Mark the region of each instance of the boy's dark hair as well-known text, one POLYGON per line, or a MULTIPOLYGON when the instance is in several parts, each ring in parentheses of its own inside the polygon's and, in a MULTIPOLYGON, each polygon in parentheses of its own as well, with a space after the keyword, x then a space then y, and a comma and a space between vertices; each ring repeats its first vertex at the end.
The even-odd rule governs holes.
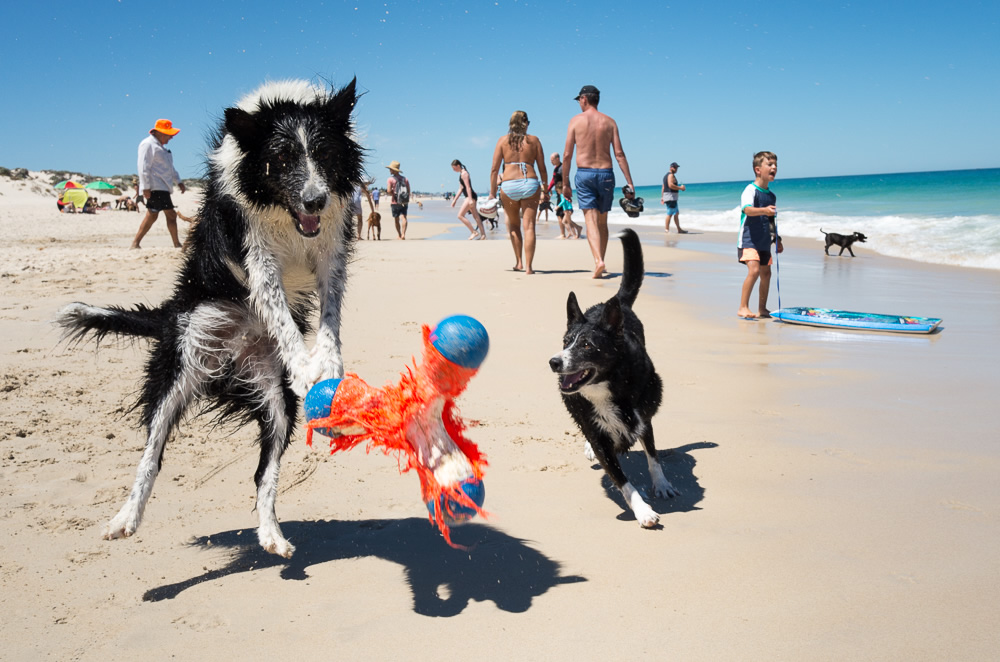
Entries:
POLYGON ((755 169, 763 164, 765 160, 770 160, 776 163, 778 159, 776 155, 772 152, 768 151, 762 151, 755 154, 753 158, 753 168, 755 169))

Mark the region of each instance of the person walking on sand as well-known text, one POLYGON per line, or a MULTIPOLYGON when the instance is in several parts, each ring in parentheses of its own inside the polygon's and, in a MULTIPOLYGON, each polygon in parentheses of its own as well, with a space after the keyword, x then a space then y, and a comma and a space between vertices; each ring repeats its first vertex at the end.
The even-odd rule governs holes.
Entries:
POLYGON ((525 111, 518 110, 513 113, 509 121, 509 131, 497 141, 492 162, 490 180, 490 198, 496 198, 499 181, 500 197, 505 213, 508 232, 515 255, 514 272, 523 270, 529 275, 534 273, 532 266, 536 243, 535 224, 540 199, 546 201, 550 198, 548 192, 541 182, 548 181, 542 145, 537 137, 526 133, 530 122, 525 111), (502 180, 499 180, 502 165, 502 180))
POLYGON ((561 193, 563 180, 561 159, 559 153, 555 152, 550 155, 550 162, 553 166, 553 175, 548 187, 549 191, 555 191, 557 197, 556 202, 556 213, 560 228, 560 239, 573 238, 580 238, 583 228, 572 220, 573 208, 571 202, 563 197, 561 193))
POLYGON ((470 240, 478 240, 487 239, 482 219, 477 210, 476 202, 478 197, 471 184, 471 179, 466 167, 456 158, 451 164, 453 171, 460 173, 459 188, 450 204, 454 208, 460 196, 464 195, 465 199, 459 209, 457 217, 470 231, 470 240), (473 227, 472 223, 467 220, 466 216, 470 211, 475 219, 477 228, 473 227))
POLYGON ((387 181, 387 189, 391 202, 391 212, 399 239, 405 240, 407 225, 407 217, 410 192, 410 186, 407 178, 402 175, 399 161, 393 161, 387 167, 391 174, 387 181))
POLYGON ((579 105, 581 113, 573 117, 569 124, 563 158, 563 196, 572 201, 572 190, 569 179, 574 148, 577 152, 577 173, 574 181, 577 191, 579 207, 583 211, 587 229, 587 239, 593 255, 595 266, 592 278, 601 278, 606 270, 604 260, 608 242, 607 217, 613 202, 615 182, 611 155, 612 151, 629 187, 635 191, 626 156, 622 147, 617 124, 611 117, 598 111, 600 92, 594 85, 584 85, 575 99, 579 105))
POLYGON ((669 234, 670 228, 671 217, 673 217, 679 234, 687 233, 687 231, 682 229, 679 222, 678 197, 680 191, 685 191, 686 187, 678 182, 676 175, 679 165, 675 162, 670 164, 669 172, 664 176, 661 191, 661 201, 665 204, 667 211, 665 230, 669 234))
POLYGON ((739 261, 747 266, 748 271, 741 290, 741 297, 738 315, 744 319, 769 318, 770 313, 766 306, 768 297, 772 263, 771 244, 776 244, 776 253, 783 253, 783 247, 776 225, 776 195, 768 188, 777 175, 777 157, 773 152, 763 151, 753 155, 754 182, 745 188, 741 198, 741 209, 740 230, 737 244, 739 261), (748 308, 753 286, 760 279, 758 312, 754 313, 748 308))
POLYGON ((177 217, 171 197, 174 184, 178 184, 181 194, 185 193, 185 187, 173 165, 172 153, 165 147, 180 130, 173 127, 171 120, 159 119, 149 132, 149 136, 140 142, 138 149, 139 188, 145 199, 146 213, 131 246, 132 250, 140 248, 140 243, 157 219, 160 211, 164 212, 168 230, 175 248, 181 248, 177 227, 177 217))

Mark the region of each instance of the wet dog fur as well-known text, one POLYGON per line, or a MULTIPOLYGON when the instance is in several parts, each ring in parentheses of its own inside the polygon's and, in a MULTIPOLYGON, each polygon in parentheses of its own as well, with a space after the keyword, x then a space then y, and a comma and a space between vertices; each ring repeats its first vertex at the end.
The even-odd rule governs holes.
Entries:
POLYGON ((617 236, 622 240, 624 252, 624 269, 619 291, 610 300, 595 305, 583 312, 574 293, 570 292, 567 303, 567 328, 563 341, 563 349, 549 360, 550 369, 559 375, 559 387, 565 406, 587 440, 585 451, 588 458, 597 460, 620 491, 642 527, 649 528, 657 525, 659 517, 625 475, 617 457, 640 440, 645 453, 655 496, 672 497, 678 493, 665 477, 657 459, 651 420, 659 408, 662 397, 662 383, 645 348, 643 324, 631 309, 645 275, 640 240, 633 230, 627 228, 617 236))
POLYGON ((354 246, 351 197, 362 178, 362 150, 354 139, 352 113, 357 99, 354 80, 338 92, 304 81, 269 82, 226 110, 208 159, 208 177, 198 223, 194 225, 172 295, 158 307, 99 307, 77 302, 63 307, 56 320, 67 339, 145 338, 150 346, 137 403, 147 439, 128 500, 103 530, 104 539, 128 537, 137 531, 161 465, 167 440, 189 410, 214 412, 221 422, 256 422, 260 456, 255 476, 259 542, 266 551, 290 558, 295 548, 283 537, 275 512, 280 461, 297 423, 300 399, 320 379, 343 377, 340 335, 341 307, 347 276, 346 267, 354 246), (307 348, 303 337, 318 306, 319 324, 313 348, 307 348))

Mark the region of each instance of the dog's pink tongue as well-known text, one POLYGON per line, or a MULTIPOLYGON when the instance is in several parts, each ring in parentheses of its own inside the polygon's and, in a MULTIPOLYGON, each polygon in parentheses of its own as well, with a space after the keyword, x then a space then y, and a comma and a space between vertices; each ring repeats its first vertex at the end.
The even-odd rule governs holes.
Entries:
POLYGON ((297 216, 302 231, 307 234, 313 234, 319 231, 320 217, 317 215, 309 215, 298 213, 297 216))

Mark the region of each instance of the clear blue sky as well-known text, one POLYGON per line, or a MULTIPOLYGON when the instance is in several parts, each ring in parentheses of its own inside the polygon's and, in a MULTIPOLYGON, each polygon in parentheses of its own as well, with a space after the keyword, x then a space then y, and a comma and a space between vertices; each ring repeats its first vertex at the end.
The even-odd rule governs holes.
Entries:
POLYGON ((448 164, 457 157, 467 164, 477 188, 484 190, 493 148, 514 110, 525 109, 547 152, 562 151, 567 123, 578 108, 573 98, 584 83, 602 89, 601 110, 616 118, 636 184, 658 184, 671 160, 680 162, 682 182, 742 180, 751 177, 750 156, 762 148, 778 152, 781 178, 1000 166, 1000 4, 996 2, 764 2, 492 1, 297 2, 223 1, 159 3, 104 0, 62 6, 6 1, 0 11, 5 34, 0 43, 4 100, 0 105, 0 166, 36 169, 66 169, 108 176, 136 171, 136 147, 157 118, 170 118, 183 132, 170 144, 182 177, 201 176, 208 135, 226 107, 267 79, 302 78, 346 83, 355 76, 364 95, 357 109, 357 124, 368 153, 368 172, 383 180, 388 162, 398 158, 416 191, 454 190, 457 181, 448 164))

